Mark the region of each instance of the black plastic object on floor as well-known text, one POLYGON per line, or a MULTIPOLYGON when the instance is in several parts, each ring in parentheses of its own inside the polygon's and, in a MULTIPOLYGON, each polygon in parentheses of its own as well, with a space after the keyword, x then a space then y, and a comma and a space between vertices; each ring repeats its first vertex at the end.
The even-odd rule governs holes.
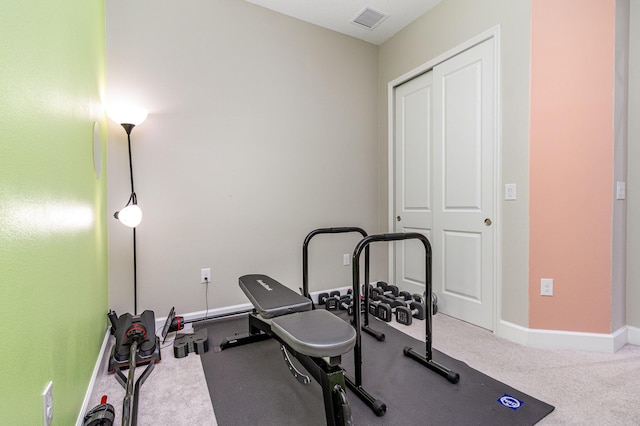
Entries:
POLYGON ((112 405, 107 403, 107 399, 106 395, 101 398, 101 403, 90 410, 85 416, 83 420, 83 426, 112 426, 114 421, 115 415, 115 411, 112 405))
POLYGON ((185 357, 191 353, 202 354, 208 351, 209 347, 207 333, 207 329, 200 329, 191 334, 184 333, 178 333, 175 338, 173 348, 175 358, 181 358, 185 357))
MULTIPOLYGON (((381 342, 368 335, 362 335, 363 384, 387 404, 385 417, 378 417, 360 400, 347 391, 354 423, 361 425, 441 425, 457 424, 500 425, 533 425, 553 411, 554 407, 490 377, 434 349, 432 358, 453 368, 460 373, 460 382, 453 384, 405 356, 402 351, 406 346, 420 348, 423 343, 381 322, 375 326, 386 334, 386 340, 381 342)), ((250 424, 259 425, 325 425, 321 388, 314 382, 306 386, 298 383, 290 373, 281 355, 278 342, 274 340, 267 340, 221 352, 210 351, 200 357, 218 423, 222 425, 250 424)), ((196 329, 206 328, 210 342, 221 342, 224 338, 246 330, 246 316, 201 324, 196 329)), ((342 364, 348 371, 353 365, 353 351, 343 355, 342 364)), ((346 321, 350 317, 344 312, 336 314, 346 321)))

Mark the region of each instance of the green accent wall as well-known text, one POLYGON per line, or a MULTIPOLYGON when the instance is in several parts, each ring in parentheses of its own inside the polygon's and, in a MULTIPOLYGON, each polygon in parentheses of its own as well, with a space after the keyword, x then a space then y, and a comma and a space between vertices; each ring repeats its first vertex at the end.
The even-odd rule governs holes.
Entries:
POLYGON ((101 139, 106 142, 106 124, 101 106, 105 77, 105 0, 72 0, 46 1, 3 0, 0 4, 0 325, 0 423, 8 425, 42 425, 42 393, 48 381, 53 381, 54 425, 71 425, 76 423, 107 328, 108 290, 105 154, 104 142, 99 146, 103 172, 97 177, 94 167, 93 138, 95 121, 99 122, 101 139))

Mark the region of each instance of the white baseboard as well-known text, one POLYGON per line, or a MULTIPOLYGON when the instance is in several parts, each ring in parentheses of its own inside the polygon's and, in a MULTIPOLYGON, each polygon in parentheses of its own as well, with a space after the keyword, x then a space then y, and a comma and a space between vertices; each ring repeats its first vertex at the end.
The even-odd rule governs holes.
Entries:
POLYGON ((106 360, 105 353, 111 335, 109 329, 107 329, 96 361, 86 393, 76 422, 76 426, 81 426, 84 422, 84 416, 87 411, 89 402, 98 377, 101 373, 106 368, 105 361, 106 360))
MULTIPOLYGON (((609 334, 532 329, 505 321, 500 321, 496 330, 497 336, 526 346, 549 349, 563 349, 596 352, 614 353, 628 343, 640 346, 640 328, 625 326, 609 334)), ((208 316, 213 317, 251 310, 253 305, 247 303, 223 308, 217 308, 208 311, 208 316)), ((205 310, 191 313, 181 314, 187 322, 205 318, 205 310)), ((349 286, 315 292, 311 293, 312 298, 316 304, 319 293, 337 290, 344 294, 352 287, 349 286)), ((157 327, 162 327, 166 318, 159 318, 157 322, 157 327)))
MULTIPOLYGON (((563 349, 611 353, 615 352, 628 343, 633 343, 629 337, 629 327, 625 326, 609 334, 562 331, 556 330, 543 330, 526 328, 506 321, 500 321, 496 331, 497 336, 526 346, 549 349, 563 349)), ((640 342, 640 329, 636 329, 637 334, 635 338, 635 342, 640 342)))
POLYGON ((501 338, 523 345, 528 345, 528 335, 529 329, 525 327, 512 323, 500 320, 497 325, 495 332, 495 335, 501 338))
MULTIPOLYGON (((252 305, 248 303, 224 307, 211 309, 207 311, 205 310, 187 313, 182 313, 176 312, 176 315, 182 316, 185 322, 191 322, 197 320, 202 320, 206 318, 214 318, 222 316, 231 315, 236 313, 245 312, 252 309, 252 305)), ((163 317, 156 317, 155 321, 156 323, 156 330, 161 330, 165 323, 167 316, 163 317)))
MULTIPOLYGON (((176 312, 176 315, 182 316, 185 322, 191 322, 195 320, 201 320, 206 318, 214 318, 222 316, 232 315, 238 313, 250 311, 253 307, 250 303, 245 303, 226 307, 210 309, 211 310, 205 311, 205 310, 187 313, 180 313, 176 312)), ((341 294, 346 294, 347 290, 351 289, 351 286, 347 286, 343 287, 328 290, 313 292, 310 293, 314 303, 318 304, 318 296, 320 293, 332 291, 340 291, 341 294)), ((166 316, 164 317, 156 317, 156 330, 159 330, 163 327, 166 320, 166 316)))
POLYGON ((627 326, 627 339, 629 344, 638 345, 640 345, 640 328, 629 326, 627 326))

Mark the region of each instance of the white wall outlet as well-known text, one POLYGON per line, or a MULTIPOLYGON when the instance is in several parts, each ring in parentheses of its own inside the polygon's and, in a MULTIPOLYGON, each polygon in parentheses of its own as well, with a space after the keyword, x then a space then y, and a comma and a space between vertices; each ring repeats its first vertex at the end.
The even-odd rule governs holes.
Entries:
POLYGON ((53 383, 54 382, 50 381, 45 388, 42 394, 43 410, 43 425, 47 426, 51 425, 53 417, 53 396, 52 392, 53 388, 53 383))
POLYGON ((211 281, 211 269, 209 268, 204 268, 202 269, 201 270, 201 283, 210 283, 211 281))
POLYGON ((543 296, 553 296, 553 279, 548 279, 545 278, 541 279, 541 293, 539 293, 543 296))
POLYGON ((348 254, 343 254, 343 264, 344 266, 348 266, 350 263, 350 255, 348 254))

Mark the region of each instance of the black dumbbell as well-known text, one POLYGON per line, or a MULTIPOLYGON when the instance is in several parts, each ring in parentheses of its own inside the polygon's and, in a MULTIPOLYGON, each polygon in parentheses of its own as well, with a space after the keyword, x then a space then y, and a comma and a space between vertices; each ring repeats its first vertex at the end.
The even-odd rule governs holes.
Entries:
POLYGON ((392 308, 391 304, 395 301, 384 296, 379 296, 377 300, 370 302, 369 307, 369 313, 382 320, 386 322, 390 322, 392 318, 392 308))
POLYGON ((376 286, 378 289, 382 289, 382 293, 387 296, 392 295, 395 297, 398 296, 399 292, 399 288, 398 287, 394 285, 390 285, 385 282, 381 281, 377 281, 379 282, 376 282, 376 286))
MULTIPOLYGON (((345 295, 340 298, 339 309, 342 310, 347 310, 347 312, 349 316, 353 316, 355 307, 353 302, 353 298, 351 293, 350 293, 346 295, 345 295)), ((361 310, 363 307, 361 303, 361 305, 361 310)))
POLYGON ((326 299, 329 297, 329 293, 328 292, 318 293, 318 305, 323 305, 326 303, 326 299))
POLYGON ((370 290, 370 299, 377 300, 379 297, 384 296, 382 288, 375 287, 371 287, 370 290))
MULTIPOLYGON (((393 298, 385 296, 382 291, 383 287, 372 287, 372 298, 369 303, 369 314, 374 316, 386 322, 391 322, 393 315, 393 305, 394 307, 396 302, 393 298)), ((405 304, 402 301, 401 304, 405 304)))
POLYGON ((412 294, 406 291, 399 291, 397 298, 402 298, 404 301, 408 302, 412 300, 413 300, 413 298, 412 294))
POLYGON ((407 305, 411 302, 414 301, 413 296, 411 293, 404 291, 400 291, 398 295, 394 297, 391 293, 388 297, 392 300, 394 300, 402 303, 403 304, 407 305))
POLYGON ((382 303, 377 306, 376 317, 386 322, 390 322, 398 307, 402 307, 406 306, 405 300, 397 299, 392 299, 384 296, 381 298, 382 303))
POLYGON ((332 292, 327 292, 319 293, 318 296, 318 304, 323 306, 326 302, 328 298, 336 296, 339 297, 341 292, 337 291, 330 291, 332 292))
POLYGON ((352 305, 352 297, 349 293, 348 295, 344 295, 339 298, 339 303, 338 308, 341 310, 349 310, 352 305))
POLYGON ((352 315, 353 309, 352 296, 350 291, 347 295, 339 296, 339 292, 334 292, 333 294, 324 300, 325 308, 327 310, 347 310, 350 316, 352 315))
POLYGON ((423 304, 414 301, 409 303, 409 306, 396 306, 395 310, 396 320, 399 323, 405 325, 411 325, 413 317, 419 320, 425 320, 425 309, 423 304))
POLYGON ((377 299, 370 299, 369 302, 369 314, 376 316, 377 316, 377 309, 378 305, 382 302, 380 300, 376 298, 377 299))
MULTIPOLYGON (((438 307, 437 305, 438 299, 436 294, 432 292, 432 315, 435 315, 438 311, 438 307)), ((417 294, 413 294, 412 296, 413 300, 420 303, 424 305, 425 303, 425 299, 423 295, 417 294)))
POLYGON ((334 310, 338 310, 340 305, 340 299, 339 297, 334 295, 329 297, 325 299, 325 309, 328 310, 332 311, 334 310))

